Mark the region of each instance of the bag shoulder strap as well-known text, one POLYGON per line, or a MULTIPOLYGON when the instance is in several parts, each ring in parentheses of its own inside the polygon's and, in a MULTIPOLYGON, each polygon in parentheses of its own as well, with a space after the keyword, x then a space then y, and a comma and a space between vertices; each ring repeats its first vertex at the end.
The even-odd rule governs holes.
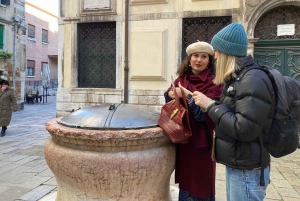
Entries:
MULTIPOLYGON (((187 120, 188 128, 190 133, 192 133, 190 125, 191 125, 190 122, 189 113, 189 109, 187 103, 187 101, 185 100, 183 100, 185 108, 186 108, 187 112, 187 118, 186 116, 187 120)), ((176 91, 176 89, 174 89, 173 92, 174 92, 175 100, 176 101, 178 105, 177 104, 178 108, 178 112, 182 112, 180 110, 180 101, 178 95, 176 91)), ((181 91, 182 96, 184 94, 185 94, 183 89, 180 87, 181 91)))

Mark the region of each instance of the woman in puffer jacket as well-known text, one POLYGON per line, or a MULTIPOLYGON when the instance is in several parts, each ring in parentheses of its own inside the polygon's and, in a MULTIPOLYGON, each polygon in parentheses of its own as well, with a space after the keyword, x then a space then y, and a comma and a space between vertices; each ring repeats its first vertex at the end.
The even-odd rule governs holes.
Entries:
POLYGON ((0 125, 2 128, 1 133, 1 137, 4 137, 7 129, 7 127, 10 123, 12 114, 12 111, 17 111, 17 102, 13 90, 9 88, 9 82, 6 80, 2 80, 0 83, 1 87, 0 94, 0 125))
POLYGON ((263 135, 268 134, 275 109, 275 99, 271 82, 266 73, 258 69, 249 69, 258 66, 251 56, 247 56, 248 41, 246 33, 243 26, 238 23, 233 23, 221 29, 213 38, 211 44, 215 50, 215 58, 217 59, 215 84, 220 84, 225 83, 224 88, 219 102, 213 100, 206 96, 200 92, 194 92, 193 96, 195 103, 205 110, 216 125, 215 132, 216 137, 215 146, 215 152, 216 162, 226 165, 226 180, 227 200, 230 201, 258 201, 263 200, 266 194, 266 189, 270 180, 270 157, 261 140, 263 135))

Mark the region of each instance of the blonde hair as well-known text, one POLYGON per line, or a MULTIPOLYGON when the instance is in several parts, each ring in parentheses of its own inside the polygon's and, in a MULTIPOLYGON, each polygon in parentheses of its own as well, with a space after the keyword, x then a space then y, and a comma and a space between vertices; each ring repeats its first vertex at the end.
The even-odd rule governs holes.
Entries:
POLYGON ((215 76, 214 83, 218 85, 219 84, 221 84, 231 79, 232 76, 235 70, 235 63, 236 57, 231 55, 225 54, 221 52, 218 52, 218 56, 217 60, 215 76))

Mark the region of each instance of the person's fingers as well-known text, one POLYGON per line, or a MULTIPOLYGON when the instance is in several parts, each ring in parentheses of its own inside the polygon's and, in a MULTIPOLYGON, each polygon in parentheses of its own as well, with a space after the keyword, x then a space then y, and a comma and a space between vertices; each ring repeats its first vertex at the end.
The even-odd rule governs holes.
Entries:
POLYGON ((197 96, 200 92, 198 91, 194 91, 193 94, 193 96, 197 96))

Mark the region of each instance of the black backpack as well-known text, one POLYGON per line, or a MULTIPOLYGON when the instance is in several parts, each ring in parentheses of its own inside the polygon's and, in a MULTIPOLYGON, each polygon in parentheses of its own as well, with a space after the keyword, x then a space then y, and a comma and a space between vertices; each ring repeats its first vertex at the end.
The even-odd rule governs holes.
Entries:
POLYGON ((293 152, 297 149, 299 144, 298 125, 300 125, 300 81, 287 76, 283 76, 279 71, 268 66, 261 66, 257 67, 252 67, 244 69, 243 75, 248 71, 252 69, 258 69, 262 70, 267 74, 271 81, 275 94, 276 100, 276 104, 275 113, 269 133, 261 139, 264 145, 270 154, 271 155, 276 158, 282 157, 289 154, 293 152))

